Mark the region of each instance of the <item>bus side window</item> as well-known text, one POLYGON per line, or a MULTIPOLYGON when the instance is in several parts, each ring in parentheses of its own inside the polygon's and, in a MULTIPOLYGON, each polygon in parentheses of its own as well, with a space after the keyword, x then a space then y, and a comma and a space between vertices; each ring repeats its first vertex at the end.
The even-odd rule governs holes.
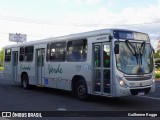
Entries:
POLYGON ((67 47, 67 61, 71 62, 70 61, 82 62, 86 60, 87 56, 87 40, 78 40, 76 41, 69 41, 67 47))
POLYGON ((50 46, 50 61, 56 62, 57 61, 65 61, 65 54, 66 42, 59 42, 57 43, 52 43, 50 46))
POLYGON ((20 47, 19 61, 33 61, 33 57, 34 47, 32 46, 28 46, 26 47, 20 47))
POLYGON ((33 61, 33 57, 34 47, 32 46, 27 46, 29 47, 25 47, 25 61, 33 61))

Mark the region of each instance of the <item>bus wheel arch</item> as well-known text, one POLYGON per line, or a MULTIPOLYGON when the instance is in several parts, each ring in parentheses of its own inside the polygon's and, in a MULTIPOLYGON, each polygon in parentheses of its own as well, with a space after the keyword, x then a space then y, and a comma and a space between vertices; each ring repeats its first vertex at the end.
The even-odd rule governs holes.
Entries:
POLYGON ((72 91, 75 97, 76 96, 78 99, 83 100, 87 100, 88 96, 88 90, 87 83, 83 76, 77 75, 75 75, 72 80, 72 91))
POLYGON ((30 88, 28 74, 26 72, 22 72, 21 75, 21 84, 24 89, 29 89, 30 88))

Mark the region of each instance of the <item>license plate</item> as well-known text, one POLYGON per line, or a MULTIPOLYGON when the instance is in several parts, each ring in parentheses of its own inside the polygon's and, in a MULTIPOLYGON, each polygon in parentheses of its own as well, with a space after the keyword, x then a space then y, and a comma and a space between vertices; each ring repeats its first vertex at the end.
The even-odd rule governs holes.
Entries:
POLYGON ((146 93, 143 92, 138 92, 138 96, 142 96, 146 93))

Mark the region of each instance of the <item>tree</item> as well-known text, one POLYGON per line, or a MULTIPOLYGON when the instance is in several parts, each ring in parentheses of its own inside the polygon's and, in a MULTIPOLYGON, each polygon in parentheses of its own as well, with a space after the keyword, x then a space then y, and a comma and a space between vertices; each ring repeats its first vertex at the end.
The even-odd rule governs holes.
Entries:
POLYGON ((154 58, 158 59, 159 57, 160 59, 160 49, 156 52, 158 53, 154 53, 154 58))
POLYGON ((4 59, 4 51, 5 51, 3 47, 0 51, 0 67, 4 66, 3 65, 4 59))

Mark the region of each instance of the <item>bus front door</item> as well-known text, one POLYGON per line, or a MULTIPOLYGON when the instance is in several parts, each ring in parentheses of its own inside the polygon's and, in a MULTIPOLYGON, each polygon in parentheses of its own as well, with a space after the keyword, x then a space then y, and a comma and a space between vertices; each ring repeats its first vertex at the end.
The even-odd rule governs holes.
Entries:
POLYGON ((37 73, 37 85, 42 85, 42 81, 44 76, 44 57, 45 49, 37 49, 36 52, 36 57, 37 63, 36 61, 37 67, 36 65, 37 73))
POLYGON ((94 66, 93 73, 93 81, 94 79, 93 85, 94 83, 93 88, 93 92, 96 94, 103 94, 101 95, 109 94, 109 96, 111 91, 110 82, 111 78, 110 73, 110 58, 111 60, 110 53, 110 42, 105 42, 103 43, 97 43, 93 44, 93 62, 94 66))
POLYGON ((17 70, 18 66, 17 68, 18 64, 18 51, 14 51, 13 54, 13 81, 16 81, 14 82, 18 81, 17 78, 17 70))

